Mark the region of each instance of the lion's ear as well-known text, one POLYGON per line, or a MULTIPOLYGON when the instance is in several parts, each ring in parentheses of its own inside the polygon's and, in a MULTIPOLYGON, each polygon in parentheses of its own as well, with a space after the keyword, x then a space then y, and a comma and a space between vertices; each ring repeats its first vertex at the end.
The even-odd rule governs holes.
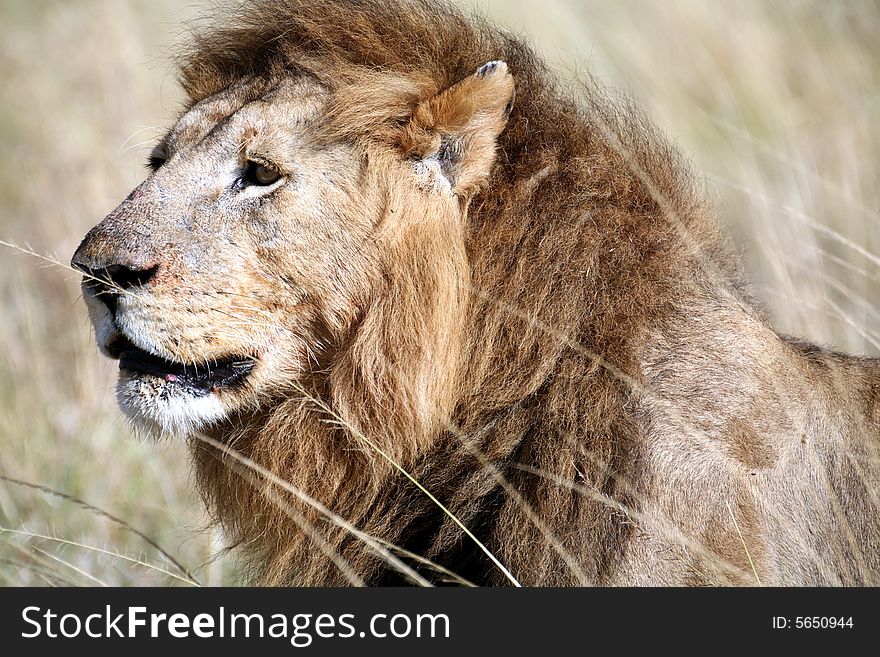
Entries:
POLYGON ((421 173, 431 177, 457 195, 464 197, 472 195, 487 178, 495 157, 496 141, 505 126, 512 107, 515 94, 513 78, 504 61, 491 61, 482 66, 473 74, 418 105, 403 134, 403 147, 407 157, 414 158, 421 173))

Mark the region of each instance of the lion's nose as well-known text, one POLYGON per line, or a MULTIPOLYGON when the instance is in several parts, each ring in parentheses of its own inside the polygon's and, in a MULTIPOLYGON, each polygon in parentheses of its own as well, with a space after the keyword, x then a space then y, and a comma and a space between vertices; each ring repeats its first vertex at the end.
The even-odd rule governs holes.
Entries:
POLYGON ((125 290, 137 286, 142 286, 146 284, 154 277, 158 270, 158 265, 151 263, 143 267, 137 268, 121 264, 115 264, 102 268, 88 270, 80 268, 91 276, 107 283, 120 290, 125 290))
POLYGON ((158 264, 151 262, 140 265, 117 263, 108 264, 96 263, 94 259, 86 257, 82 254, 82 250, 78 250, 72 260, 71 265, 82 272, 90 278, 97 279, 121 291, 137 286, 146 285, 156 274, 159 268, 158 264))
POLYGON ((150 261, 142 265, 136 265, 129 263, 102 263, 84 255, 79 249, 72 259, 71 265, 85 274, 84 286, 100 300, 105 303, 112 312, 116 311, 117 300, 120 295, 134 288, 146 285, 155 276, 159 269, 159 265, 150 261))

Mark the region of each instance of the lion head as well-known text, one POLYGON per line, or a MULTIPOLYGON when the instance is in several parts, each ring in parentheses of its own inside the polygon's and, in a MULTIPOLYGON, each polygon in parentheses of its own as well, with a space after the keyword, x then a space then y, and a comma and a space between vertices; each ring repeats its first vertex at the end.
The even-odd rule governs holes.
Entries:
POLYGON ((149 177, 83 239, 72 263, 87 274, 82 288, 102 353, 119 360, 118 401, 125 412, 136 422, 184 435, 258 408, 329 366, 345 368, 339 353, 345 349, 349 361, 378 358, 375 348, 410 375, 403 388, 381 393, 409 398, 415 423, 429 423, 449 406, 445 398, 455 383, 450 361, 458 351, 467 272, 464 237, 469 202, 487 178, 495 158, 496 141, 511 111, 514 83, 504 61, 490 61, 450 87, 436 91, 400 75, 370 73, 369 85, 297 63, 249 76, 195 101, 151 152, 149 177), (364 124, 365 135, 352 136, 352 113, 364 124))

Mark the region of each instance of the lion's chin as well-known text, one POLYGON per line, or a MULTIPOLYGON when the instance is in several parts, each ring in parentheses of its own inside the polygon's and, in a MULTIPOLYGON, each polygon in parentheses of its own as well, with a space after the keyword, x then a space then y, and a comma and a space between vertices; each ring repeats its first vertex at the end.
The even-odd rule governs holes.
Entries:
POLYGON ((217 394, 209 391, 204 393, 182 385, 175 381, 167 381, 157 376, 120 370, 120 376, 116 391, 118 405, 136 427, 152 434, 164 433, 177 437, 184 437, 222 420, 229 414, 217 394))
POLYGON ((208 360, 199 365, 175 362, 141 349, 120 333, 115 333, 106 345, 106 352, 112 358, 119 359, 119 379, 116 392, 119 406, 137 428, 152 434, 163 433, 178 436, 186 436, 222 420, 229 415, 228 405, 234 400, 236 389, 241 389, 257 363, 253 358, 235 357, 208 360))

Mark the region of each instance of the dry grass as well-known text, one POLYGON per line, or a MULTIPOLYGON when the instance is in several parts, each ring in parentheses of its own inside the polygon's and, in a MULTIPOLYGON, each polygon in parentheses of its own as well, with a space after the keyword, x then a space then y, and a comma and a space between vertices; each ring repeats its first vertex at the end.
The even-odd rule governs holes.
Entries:
MULTIPOLYGON (((880 25, 880 5, 858 2, 743 2, 557 0, 545 3, 492 0, 479 3, 484 12, 530 37, 569 81, 586 68, 634 96, 705 173, 709 192, 718 198, 719 214, 744 251, 756 290, 780 330, 855 352, 880 354, 880 170, 880 50, 875 37, 880 25)), ((0 531, 0 584, 183 584, 173 557, 205 584, 233 583, 237 576, 230 558, 211 559, 219 546, 189 485, 186 452, 180 444, 145 444, 132 438, 114 403, 114 366, 97 355, 74 274, 0 246, 0 474, 49 487, 107 511, 116 521, 62 496, 0 480, 0 526, 13 532, 0 531)), ((177 92, 162 53, 197 7, 169 1, 103 0, 21 2, 0 0, 0 140, 0 240, 10 240, 66 262, 84 232, 115 206, 143 176, 148 144, 177 111, 177 92)))

